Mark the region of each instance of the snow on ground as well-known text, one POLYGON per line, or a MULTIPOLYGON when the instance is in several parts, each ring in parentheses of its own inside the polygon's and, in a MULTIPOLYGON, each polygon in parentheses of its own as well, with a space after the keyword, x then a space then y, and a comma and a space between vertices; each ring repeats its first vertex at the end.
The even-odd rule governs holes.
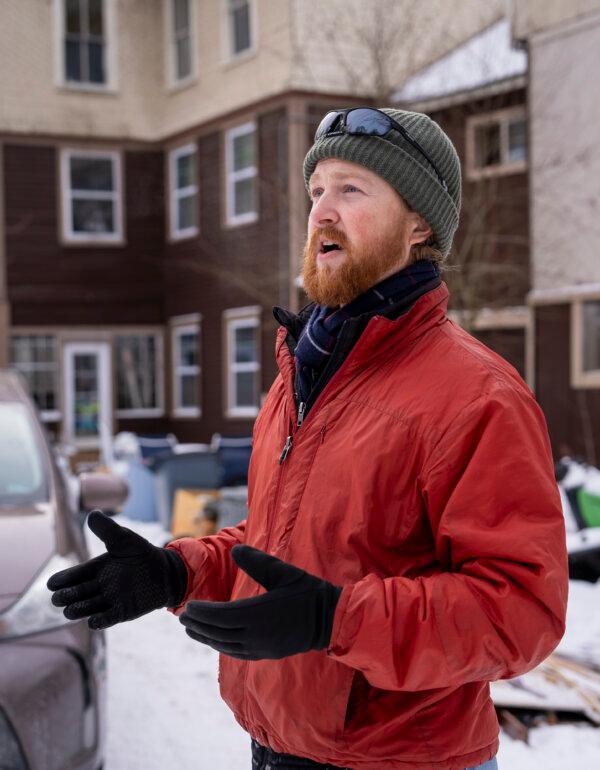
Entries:
MULTIPOLYGON (((157 611, 137 620, 108 629, 108 726, 106 770, 250 770, 249 738, 239 726, 219 696, 217 680, 218 656, 214 651, 190 639, 175 616, 166 611, 157 611)), ((582 770, 596 770, 600 765, 600 729, 584 722, 540 727, 530 731, 529 746, 502 733, 498 761, 500 770, 565 770, 571 766, 582 770)), ((582 656, 600 663, 600 582, 594 585, 572 580, 566 634, 558 651, 582 656)), ((159 546, 164 544, 169 536, 157 525, 117 518, 118 522, 135 530, 159 546)), ((86 527, 90 549, 94 555, 104 551, 103 544, 86 527)))

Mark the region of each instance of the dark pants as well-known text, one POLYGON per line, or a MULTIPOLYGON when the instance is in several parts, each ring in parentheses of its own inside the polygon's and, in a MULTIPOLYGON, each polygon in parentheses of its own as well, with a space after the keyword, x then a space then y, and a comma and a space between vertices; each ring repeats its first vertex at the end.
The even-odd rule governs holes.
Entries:
POLYGON ((287 770, 295 770, 301 768, 308 768, 324 770, 351 770, 348 768, 342 768, 327 764, 319 764, 309 759, 281 753, 274 752, 272 749, 263 747, 253 739, 251 743, 252 751, 252 770, 287 770))

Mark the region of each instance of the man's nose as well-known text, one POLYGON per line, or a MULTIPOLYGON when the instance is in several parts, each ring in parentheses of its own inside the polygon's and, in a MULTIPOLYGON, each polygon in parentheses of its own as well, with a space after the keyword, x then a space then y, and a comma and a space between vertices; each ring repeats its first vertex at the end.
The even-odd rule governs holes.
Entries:
POLYGON ((313 203, 309 216, 309 222, 314 227, 321 227, 338 223, 340 219, 333 197, 324 193, 313 203))

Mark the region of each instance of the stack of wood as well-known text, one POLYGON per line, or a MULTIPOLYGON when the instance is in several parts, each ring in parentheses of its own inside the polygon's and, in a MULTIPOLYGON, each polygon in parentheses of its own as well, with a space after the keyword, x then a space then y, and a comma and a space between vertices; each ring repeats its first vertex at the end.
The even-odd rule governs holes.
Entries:
POLYGON ((553 654, 531 672, 513 679, 497 681, 491 684, 492 699, 499 713, 501 724, 511 737, 527 741, 529 728, 533 722, 521 719, 522 712, 541 712, 544 716, 544 721, 551 723, 560 721, 561 716, 568 715, 572 718, 577 715, 583 715, 590 721, 600 727, 600 668, 594 662, 577 660, 561 655, 553 654))

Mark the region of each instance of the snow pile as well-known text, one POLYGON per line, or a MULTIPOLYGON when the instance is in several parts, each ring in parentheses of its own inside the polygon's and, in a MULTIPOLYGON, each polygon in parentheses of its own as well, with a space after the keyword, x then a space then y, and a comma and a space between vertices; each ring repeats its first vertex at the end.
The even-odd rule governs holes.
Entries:
POLYGON ((487 84, 527 73, 527 56, 525 52, 511 48, 511 34, 509 19, 502 19, 408 79, 404 85, 392 98, 394 102, 408 103, 451 94, 483 86, 487 84))

